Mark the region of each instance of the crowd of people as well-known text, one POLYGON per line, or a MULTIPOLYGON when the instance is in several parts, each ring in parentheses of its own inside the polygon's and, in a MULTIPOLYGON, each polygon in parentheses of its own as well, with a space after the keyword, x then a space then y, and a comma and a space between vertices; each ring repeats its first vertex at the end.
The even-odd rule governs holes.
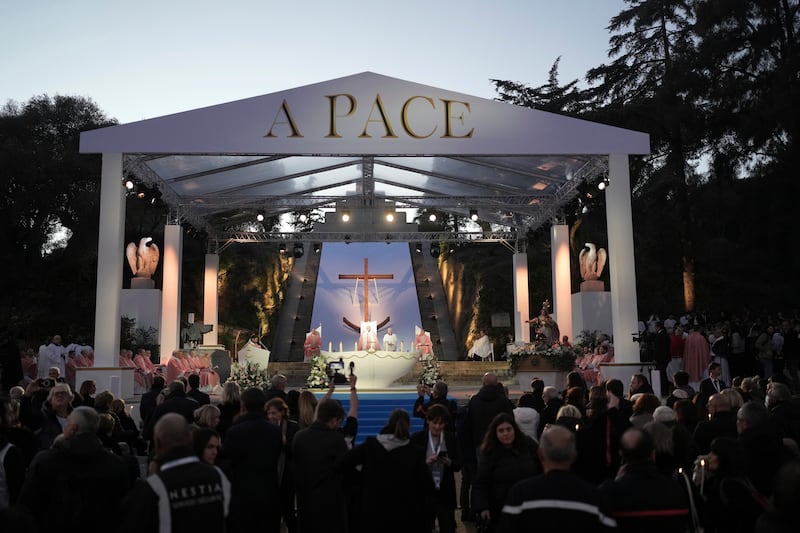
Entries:
POLYGON ((664 390, 667 399, 656 396, 646 374, 635 374, 626 388, 620 380, 585 379, 588 367, 568 373, 563 387, 548 386, 538 377, 515 402, 494 373, 485 373, 478 391, 462 403, 448 396, 448 385, 440 380, 432 387, 420 386, 415 404, 391 412, 382 430, 356 446, 359 401, 356 375, 348 376, 349 412, 333 396, 335 380, 321 398, 307 390, 289 389, 285 376, 275 374, 268 388, 240 388, 236 382, 225 382, 220 399, 205 393, 200 373, 185 372, 168 382, 165 373, 152 372, 139 404, 140 420, 135 420, 125 402, 87 380, 75 391, 66 380, 21 379, 0 400, 0 530, 27 532, 51 530, 56 516, 59 527, 84 531, 236 531, 357 533, 371 531, 456 533, 458 517, 483 532, 516 532, 559 529, 643 531, 796 531, 800 523, 794 511, 800 492, 800 398, 792 396, 792 382, 785 373, 724 380, 720 362, 710 357, 696 385, 689 368, 676 370, 664 390), (425 420, 423 430, 411 433, 411 415, 425 420))

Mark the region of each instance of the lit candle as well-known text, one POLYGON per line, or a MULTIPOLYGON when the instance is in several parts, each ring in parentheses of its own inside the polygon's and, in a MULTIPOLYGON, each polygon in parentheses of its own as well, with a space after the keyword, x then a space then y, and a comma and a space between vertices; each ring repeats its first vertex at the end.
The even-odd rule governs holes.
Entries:
POLYGON ((332 341, 329 341, 329 346, 328 351, 331 352, 332 350, 332 341))
POLYGON ((343 350, 343 345, 341 340, 339 343, 339 352, 342 352, 343 350))
POLYGON ((700 494, 703 495, 704 493, 704 489, 705 467, 705 460, 701 458, 700 465, 700 477, 701 475, 700 484, 700 494))

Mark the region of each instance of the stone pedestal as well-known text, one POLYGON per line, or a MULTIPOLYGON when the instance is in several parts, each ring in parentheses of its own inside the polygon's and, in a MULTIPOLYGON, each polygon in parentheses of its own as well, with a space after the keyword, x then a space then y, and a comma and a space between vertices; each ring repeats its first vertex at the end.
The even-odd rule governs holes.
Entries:
POLYGON ((592 280, 590 281, 583 281, 580 285, 580 292, 604 292, 605 290, 604 282, 599 280, 592 280))
POLYGON ((135 277, 131 279, 131 289, 138 290, 149 290, 155 288, 155 283, 153 279, 149 278, 137 278, 135 277))
MULTIPOLYGON (((605 291, 601 292, 590 291, 576 293, 572 295, 573 336, 577 337, 582 332, 587 330, 591 332, 597 330, 611 335, 613 331, 611 301, 611 293, 605 291)), ((600 284, 602 287, 602 282, 595 282, 600 284)), ((595 283, 593 282, 583 282, 586 283, 595 283)))
MULTIPOLYGON (((148 329, 152 327, 158 332, 160 330, 161 316, 162 292, 158 289, 122 289, 121 308, 121 316, 126 316, 136 321, 136 328, 148 329)), ((153 281, 148 279, 143 281, 153 281)))

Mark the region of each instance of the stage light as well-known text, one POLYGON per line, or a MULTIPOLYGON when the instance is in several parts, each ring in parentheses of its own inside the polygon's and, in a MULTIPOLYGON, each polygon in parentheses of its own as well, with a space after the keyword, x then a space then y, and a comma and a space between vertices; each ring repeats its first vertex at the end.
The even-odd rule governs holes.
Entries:
POLYGON ((346 209, 342 211, 342 213, 341 220, 344 222, 349 222, 350 220, 350 211, 346 209))
POLYGON ((601 191, 608 187, 610 183, 608 177, 603 177, 598 183, 597 187, 601 191))
POLYGON ((391 211, 387 211, 386 213, 386 217, 385 217, 387 222, 393 222, 394 220, 394 213, 391 211))
POLYGON ((304 213, 301 213, 299 216, 299 221, 303 223, 304 223, 308 220, 308 216, 304 213))
POLYGON ((259 222, 263 222, 265 218, 265 215, 263 211, 258 211, 256 216, 256 220, 259 222))
POLYGON ((470 212, 469 218, 474 222, 478 220, 478 213, 476 209, 470 209, 469 214, 470 212))
POLYGON ((435 243, 431 245, 430 251, 430 255, 434 258, 438 258, 440 250, 439 249, 439 244, 435 243))
POLYGON ((134 182, 132 180, 128 179, 124 184, 126 189, 129 191, 133 191, 133 190, 135 186, 134 182))
POLYGON ((431 213, 428 218, 430 222, 435 222, 437 218, 436 215, 437 214, 431 213))
POLYGON ((302 243, 295 243, 293 250, 293 255, 295 258, 299 258, 303 257, 304 253, 304 247, 302 243))
POLYGON ((314 243, 314 252, 316 253, 320 253, 321 249, 321 244, 319 243, 314 243))
POLYGON ((420 243, 416 243, 415 246, 415 251, 418 253, 422 253, 423 249, 422 248, 422 244, 420 243))
POLYGON ((285 243, 281 243, 279 246, 279 253, 281 254, 285 254, 286 252, 286 245, 285 243))
POLYGON ((449 253, 451 254, 455 251, 456 247, 456 245, 455 244, 451 244, 449 248, 449 253))

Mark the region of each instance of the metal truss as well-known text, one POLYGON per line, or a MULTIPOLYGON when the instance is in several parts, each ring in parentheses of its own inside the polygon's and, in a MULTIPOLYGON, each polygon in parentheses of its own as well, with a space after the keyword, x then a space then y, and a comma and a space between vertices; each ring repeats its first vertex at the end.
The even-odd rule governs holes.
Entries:
POLYGON ((234 243, 260 243, 275 242, 284 243, 288 245, 329 242, 384 242, 388 243, 397 242, 432 243, 444 242, 451 243, 486 243, 499 242, 513 251, 518 249, 521 241, 525 239, 513 231, 481 232, 468 232, 464 231, 450 232, 445 231, 431 232, 362 232, 356 231, 348 232, 243 232, 218 233, 214 238, 217 243, 217 253, 221 253, 225 249, 234 243))

